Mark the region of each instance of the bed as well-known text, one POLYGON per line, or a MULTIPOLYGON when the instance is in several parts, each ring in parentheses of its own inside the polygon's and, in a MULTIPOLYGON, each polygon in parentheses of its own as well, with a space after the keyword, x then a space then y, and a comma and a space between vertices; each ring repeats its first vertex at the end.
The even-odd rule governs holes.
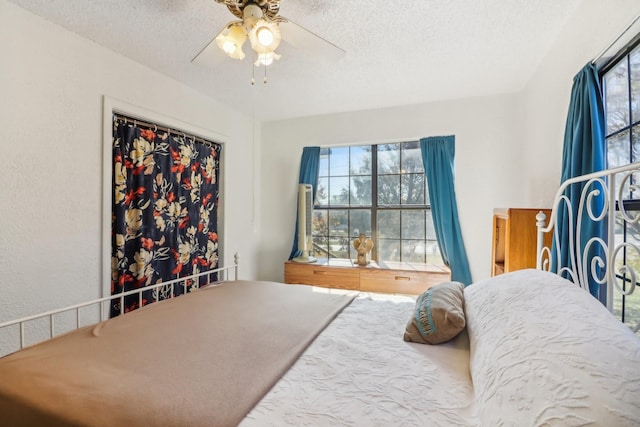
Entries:
MULTIPOLYGON (((600 243, 603 255, 583 266, 576 256, 563 271, 567 279, 548 271, 556 248, 539 248, 539 269, 517 271, 474 283, 462 291, 463 326, 451 340, 434 345, 403 341, 411 323, 417 318, 422 299, 396 295, 342 293, 300 285, 234 280, 205 284, 199 291, 164 301, 60 335, 34 345, 24 345, 24 325, 37 315, 0 326, 17 330, 18 339, 25 348, 0 358, 0 426, 234 426, 344 426, 425 426, 515 426, 640 425, 640 339, 584 288, 588 286, 587 273, 593 272, 607 294, 619 278, 620 265, 607 269, 616 252, 615 231, 600 243), (149 325, 164 332, 149 334, 149 325)), ((597 191, 609 197, 610 185, 628 185, 622 177, 638 171, 637 165, 583 178, 582 183, 605 182, 597 191)), ((554 222, 563 202, 556 202, 550 221, 539 217, 540 243, 546 233, 558 228, 554 222)), ((626 265, 624 292, 629 292, 633 266, 626 265)), ((428 301, 435 307, 440 287, 433 287, 428 301)), ((52 324, 56 314, 44 313, 52 324)), ((615 209, 615 200, 605 208, 615 209)), ((99 308, 109 301, 98 300, 99 308)))

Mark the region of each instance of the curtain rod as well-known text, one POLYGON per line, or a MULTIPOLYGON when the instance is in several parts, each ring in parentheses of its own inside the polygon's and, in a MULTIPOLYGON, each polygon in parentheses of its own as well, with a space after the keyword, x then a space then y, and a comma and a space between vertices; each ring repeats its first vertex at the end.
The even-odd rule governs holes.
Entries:
POLYGON ((594 64, 604 56, 622 37, 632 28, 634 24, 640 20, 640 12, 633 20, 608 46, 595 57, 592 61, 594 64))
POLYGON ((154 131, 162 131, 168 133, 168 134, 181 135, 186 139, 191 139, 196 142, 200 142, 218 150, 222 148, 221 144, 211 141, 199 136, 189 133, 187 133, 181 130, 145 121, 129 116, 114 112, 113 115, 114 119, 118 120, 131 125, 144 127, 150 129, 154 129, 154 131))

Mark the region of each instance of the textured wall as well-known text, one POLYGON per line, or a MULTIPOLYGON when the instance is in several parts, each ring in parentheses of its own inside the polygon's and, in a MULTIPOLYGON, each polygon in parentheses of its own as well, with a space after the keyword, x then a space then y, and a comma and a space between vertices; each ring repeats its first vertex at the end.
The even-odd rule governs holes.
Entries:
MULTIPOLYGON (((227 108, 166 77, 31 14, 10 3, 0 0, 0 152, 2 156, 0 171, 0 322, 98 297, 102 294, 102 253, 101 249, 103 157, 102 124, 104 95, 225 136, 224 202, 225 228, 224 244, 228 263, 236 251, 240 252, 245 267, 241 269, 243 277, 254 278, 256 229, 252 210, 254 177, 252 168, 253 136, 251 119, 227 108)), ((0 335, 0 354, 7 350, 6 336, 0 335)))
POLYGON ((511 96, 499 96, 349 113, 267 123, 263 128, 261 198, 261 221, 269 226, 262 229, 258 272, 261 278, 271 280, 283 280, 283 263, 290 252, 296 204, 296 184, 302 147, 312 145, 328 146, 333 145, 362 144, 403 140, 422 137, 454 134, 456 138, 455 181, 460 220, 473 276, 475 280, 489 276, 492 212, 494 207, 518 206, 523 204, 519 194, 523 178, 520 173, 521 146, 518 142, 519 119, 517 115, 515 98, 511 96))

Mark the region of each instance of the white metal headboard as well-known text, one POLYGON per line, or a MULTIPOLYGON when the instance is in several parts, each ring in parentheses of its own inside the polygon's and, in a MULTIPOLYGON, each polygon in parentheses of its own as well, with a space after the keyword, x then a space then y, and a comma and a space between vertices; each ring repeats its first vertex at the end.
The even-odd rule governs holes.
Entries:
MULTIPOLYGON (((619 233, 629 225, 638 225, 640 220, 640 211, 629 212, 621 201, 625 195, 632 191, 636 192, 634 198, 640 198, 640 162, 625 166, 585 175, 567 180, 561 185, 556 194, 549 223, 545 226, 546 215, 541 211, 537 216, 537 269, 550 270, 553 258, 557 267, 554 272, 563 275, 588 291, 590 281, 597 283, 606 293, 607 308, 613 312, 614 286, 625 296, 631 295, 635 290, 640 270, 640 249, 635 241, 625 243, 619 233), (575 227, 569 223, 569 241, 561 241, 557 228, 558 216, 563 210, 569 219, 576 213, 578 219, 585 218, 592 222, 602 223, 606 237, 598 236, 581 236, 582 221, 578 220, 575 227), (577 205, 571 203, 565 193, 570 187, 582 185, 581 196, 577 205), (560 249, 562 245, 569 245, 570 258, 566 265, 560 265, 560 249), (594 197, 602 196, 604 204, 600 212, 595 212, 591 203, 594 197), (594 256, 590 261, 587 254, 595 246, 602 250, 602 256, 594 256), (552 239, 555 245, 551 247, 544 245, 544 236, 553 230, 552 239), (585 245, 582 252, 574 250, 585 245)), ((640 328, 640 322, 635 329, 640 328)))

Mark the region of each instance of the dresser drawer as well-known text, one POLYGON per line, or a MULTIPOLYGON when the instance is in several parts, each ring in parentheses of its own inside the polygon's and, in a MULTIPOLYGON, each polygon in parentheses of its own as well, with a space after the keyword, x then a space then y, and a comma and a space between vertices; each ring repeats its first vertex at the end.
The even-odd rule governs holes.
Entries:
POLYGON ((450 272, 426 271, 411 271, 395 270, 373 269, 367 269, 360 272, 360 290, 370 292, 396 293, 407 294, 419 294, 431 287, 450 280, 450 272))
POLYGON ((359 269, 351 267, 332 267, 309 264, 305 264, 285 263, 285 283, 292 284, 304 284, 325 287, 352 290, 359 290, 359 269))

